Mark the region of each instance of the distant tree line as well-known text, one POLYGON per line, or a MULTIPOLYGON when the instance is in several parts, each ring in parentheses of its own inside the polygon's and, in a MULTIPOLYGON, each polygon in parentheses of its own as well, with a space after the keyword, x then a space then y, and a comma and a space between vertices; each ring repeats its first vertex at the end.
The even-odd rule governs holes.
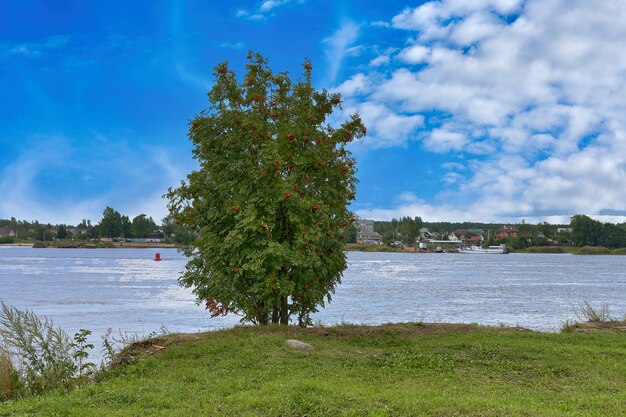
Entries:
POLYGON ((626 247, 626 223, 618 224, 604 223, 594 220, 587 216, 578 214, 571 218, 572 235, 572 239, 576 245, 581 246, 587 245, 590 246, 601 246, 612 249, 622 247, 626 247))
POLYGON ((132 220, 127 216, 110 207, 105 207, 100 223, 94 224, 90 220, 84 219, 76 226, 64 224, 45 224, 35 221, 18 220, 14 218, 8 219, 0 219, 0 228, 7 226, 16 233, 16 237, 10 236, 0 237, 0 243, 12 243, 16 241, 45 241, 70 239, 79 240, 91 240, 103 238, 110 238, 115 239, 132 237, 137 238, 145 238, 155 231, 159 231, 163 233, 166 242, 177 243, 187 243, 193 240, 195 235, 188 227, 178 224, 169 216, 164 218, 159 227, 152 217, 142 214, 135 216, 132 220))
POLYGON ((588 246, 602 246, 610 248, 626 247, 626 223, 615 224, 596 221, 587 216, 578 214, 571 218, 571 224, 552 224, 545 222, 538 224, 531 224, 523 223, 514 225, 517 231, 516 237, 496 238, 497 234, 506 224, 471 222, 426 222, 418 217, 413 218, 405 217, 388 221, 375 221, 374 230, 380 233, 384 244, 400 243, 404 245, 413 246, 420 236, 419 229, 426 228, 429 232, 438 234, 441 239, 446 239, 453 232, 459 230, 482 230, 486 245, 505 243, 513 249, 521 249, 532 246, 565 245, 588 246))
MULTIPOLYGON (((596 221, 585 215, 577 214, 571 218, 571 225, 543 223, 539 224, 516 224, 517 236, 496 240, 496 235, 505 224, 470 222, 425 222, 419 217, 404 217, 387 221, 375 221, 373 229, 382 236, 383 243, 413 246, 419 240, 421 228, 426 228, 431 232, 438 233, 443 240, 451 233, 457 230, 483 229, 486 244, 494 244, 505 243, 513 249, 521 249, 532 246, 562 245, 591 246, 603 246, 611 249, 615 248, 626 247, 626 223, 615 224, 596 221), (562 229, 572 229, 570 232, 562 229)), ((159 229, 163 234, 167 243, 190 243, 197 235, 187 226, 178 223, 170 216, 166 216, 158 226, 151 217, 144 214, 137 215, 132 219, 107 206, 99 223, 93 225, 91 220, 84 219, 76 226, 61 224, 56 225, 39 223, 37 220, 31 221, 11 219, 0 219, 0 228, 8 226, 16 232, 17 238, 9 236, 0 237, 0 243, 11 243, 16 240, 47 241, 55 239, 69 239, 86 240, 103 238, 122 238, 133 237, 144 238, 154 231, 159 229)), ((358 230, 352 223, 344 231, 346 243, 356 243, 358 230)))

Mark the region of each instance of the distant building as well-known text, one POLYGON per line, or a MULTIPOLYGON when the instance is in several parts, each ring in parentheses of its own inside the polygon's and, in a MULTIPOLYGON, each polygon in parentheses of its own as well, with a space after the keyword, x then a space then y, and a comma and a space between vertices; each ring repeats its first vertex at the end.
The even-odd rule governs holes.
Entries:
POLYGON ((160 243, 164 238, 164 233, 159 230, 156 230, 151 233, 148 234, 145 240, 147 242, 156 243, 160 243))
POLYGON ((144 237, 139 238, 134 234, 130 234, 123 240, 130 243, 161 243, 164 238, 164 233, 159 230, 155 230, 144 237))
POLYGON ((8 226, 0 227, 0 237, 16 237, 17 235, 16 231, 12 227, 7 225, 8 226))
POLYGON ((557 228, 557 233, 572 233, 572 229, 573 230, 571 227, 567 228, 568 227, 564 227, 562 228, 557 228))
POLYGON ((475 242, 482 241, 484 232, 482 229, 460 229, 455 231, 449 236, 449 240, 458 241, 458 240, 463 241, 470 241, 475 242))
POLYGON ((510 225, 506 225, 501 228, 501 230, 496 234, 495 238, 497 239, 510 238, 514 238, 518 236, 518 231, 516 227, 510 225))
POLYGON ((382 241, 382 236, 378 233, 374 231, 374 220, 358 220, 357 223, 358 232, 357 235, 357 243, 368 244, 375 244, 379 245, 382 241))

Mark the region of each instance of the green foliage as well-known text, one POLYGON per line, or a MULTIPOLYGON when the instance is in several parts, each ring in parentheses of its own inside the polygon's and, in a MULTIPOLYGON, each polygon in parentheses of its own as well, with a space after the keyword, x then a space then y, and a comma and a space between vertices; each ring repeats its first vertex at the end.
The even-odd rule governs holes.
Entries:
POLYGON ((377 221, 374 225, 374 229, 377 233, 381 234, 383 242, 388 245, 392 244, 396 241, 401 241, 403 245, 414 246, 419 235, 419 231, 423 224, 422 219, 419 217, 412 218, 408 217, 403 217, 398 220, 394 218, 390 221, 377 221))
POLYGON ((198 239, 183 250, 191 260, 180 281, 185 286, 192 287, 199 300, 207 300, 207 308, 215 315, 233 311, 242 315, 244 321, 260 324, 277 323, 288 324, 294 317, 301 326, 310 323, 309 315, 327 300, 339 282, 346 263, 344 252, 344 230, 354 219, 347 206, 355 194, 355 162, 345 145, 367 132, 359 117, 355 115, 336 130, 326 124, 326 119, 340 103, 339 95, 313 89, 311 82, 311 63, 305 61, 303 78, 293 83, 285 73, 273 74, 262 56, 250 52, 246 76, 241 84, 225 62, 215 68, 215 84, 209 93, 210 109, 196 117, 190 124, 189 136, 194 145, 194 157, 199 161, 200 169, 190 173, 180 187, 168 191, 169 208, 177 223, 186 225, 198 233, 198 239))
POLYGON ((68 236, 67 227, 63 224, 62 224, 57 227, 56 239, 66 239, 68 236))
POLYGON ((92 374, 95 369, 95 364, 88 361, 89 357, 89 351, 94 350, 94 345, 87 342, 87 337, 93 333, 89 330, 81 329, 74 335, 74 340, 71 344, 73 351, 72 357, 74 361, 79 378, 83 378, 92 374))
POLYGON ((572 234, 572 238, 576 245, 581 246, 587 245, 592 246, 603 246, 609 248, 613 248, 626 247, 626 230, 619 226, 609 223, 602 223, 592 219, 587 216, 578 214, 571 218, 572 234))
POLYGON ((349 244, 357 242, 357 238, 358 232, 357 228, 353 222, 352 224, 348 225, 344 230, 345 242, 349 244))
POLYGON ((133 218, 132 222, 131 231, 136 237, 140 238, 144 238, 150 233, 154 231, 157 227, 155 223, 152 218, 144 214, 141 214, 133 218))
POLYGON ((2 236, 4 237, 0 237, 0 244, 10 244, 15 242, 15 239, 11 236, 2 236))
POLYGON ((99 230, 99 236, 104 237, 115 238, 123 235, 128 222, 128 218, 126 216, 122 216, 119 212, 110 207, 106 207, 103 212, 103 217, 100 222, 98 226, 99 230), (122 217, 126 217, 125 219, 122 217))
POLYGON ((195 231, 191 230, 190 226, 177 221, 173 216, 169 215, 162 220, 162 229, 167 243, 174 243, 182 245, 189 245, 196 239, 197 235, 195 231))

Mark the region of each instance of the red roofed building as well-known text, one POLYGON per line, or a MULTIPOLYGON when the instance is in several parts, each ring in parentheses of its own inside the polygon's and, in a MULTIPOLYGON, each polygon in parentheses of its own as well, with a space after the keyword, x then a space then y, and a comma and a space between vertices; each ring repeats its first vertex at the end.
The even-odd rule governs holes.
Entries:
POLYGON ((514 238, 518 236, 518 231, 516 227, 514 226, 504 225, 501 229, 496 235, 496 239, 510 238, 514 238))

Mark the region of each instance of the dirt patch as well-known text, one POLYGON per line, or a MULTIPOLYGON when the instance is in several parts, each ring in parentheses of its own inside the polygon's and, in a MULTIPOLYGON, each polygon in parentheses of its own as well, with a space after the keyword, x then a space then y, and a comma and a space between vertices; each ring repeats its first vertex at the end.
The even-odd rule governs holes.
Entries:
POLYGON ((124 348, 112 361, 112 365, 125 364, 131 363, 143 357, 152 355, 173 346, 179 345, 184 343, 203 339, 203 334, 199 333, 178 333, 159 336, 132 343, 124 348))

